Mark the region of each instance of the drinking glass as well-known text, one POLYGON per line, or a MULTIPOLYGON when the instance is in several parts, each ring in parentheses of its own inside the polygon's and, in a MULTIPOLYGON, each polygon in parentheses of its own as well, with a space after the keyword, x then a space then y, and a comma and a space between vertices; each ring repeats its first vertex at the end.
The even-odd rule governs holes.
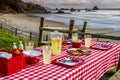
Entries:
POLYGON ((28 43, 25 43, 25 51, 33 50, 34 48, 34 42, 29 41, 28 43))
POLYGON ((51 60, 51 46, 47 45, 45 46, 43 46, 43 60, 44 64, 50 64, 51 60))
POLYGON ((76 42, 78 39, 78 34, 76 33, 72 33, 72 42, 76 42))
POLYGON ((85 47, 89 48, 91 43, 91 35, 85 35, 85 47))

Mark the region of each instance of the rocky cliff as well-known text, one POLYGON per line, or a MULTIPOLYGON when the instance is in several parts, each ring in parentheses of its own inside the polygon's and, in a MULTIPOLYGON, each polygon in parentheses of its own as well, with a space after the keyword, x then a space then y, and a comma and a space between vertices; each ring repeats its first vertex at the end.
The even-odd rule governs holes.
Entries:
POLYGON ((0 0, 0 12, 3 13, 47 13, 47 10, 43 7, 39 5, 31 3, 25 3, 21 0, 0 0))

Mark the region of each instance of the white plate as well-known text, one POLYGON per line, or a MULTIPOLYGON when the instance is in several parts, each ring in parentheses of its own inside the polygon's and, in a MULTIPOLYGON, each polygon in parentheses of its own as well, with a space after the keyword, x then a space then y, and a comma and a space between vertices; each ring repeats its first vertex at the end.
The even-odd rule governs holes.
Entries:
MULTIPOLYGON (((76 54, 76 55, 87 54, 91 54, 91 51, 87 49, 81 50, 82 51, 80 54, 76 54)), ((72 50, 76 51, 78 49, 76 48, 70 48, 69 50, 68 48, 68 53, 72 54, 73 55, 75 54, 70 53, 71 49, 72 50)))

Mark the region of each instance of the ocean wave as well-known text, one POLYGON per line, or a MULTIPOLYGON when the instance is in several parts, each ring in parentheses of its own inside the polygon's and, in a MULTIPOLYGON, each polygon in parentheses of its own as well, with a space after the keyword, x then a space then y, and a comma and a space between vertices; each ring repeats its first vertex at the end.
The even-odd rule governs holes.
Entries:
POLYGON ((119 18, 120 14, 120 11, 117 11, 113 10, 115 11, 109 10, 99 10, 101 11, 93 12, 74 12, 71 14, 36 14, 37 16, 41 16, 46 18, 46 19, 54 21, 61 22, 67 25, 69 25, 69 23, 71 19, 75 20, 75 26, 81 27, 82 25, 83 27, 83 22, 86 21, 88 22, 88 24, 87 28, 95 28, 93 29, 97 28, 95 29, 107 28, 120 29, 120 16, 119 18))

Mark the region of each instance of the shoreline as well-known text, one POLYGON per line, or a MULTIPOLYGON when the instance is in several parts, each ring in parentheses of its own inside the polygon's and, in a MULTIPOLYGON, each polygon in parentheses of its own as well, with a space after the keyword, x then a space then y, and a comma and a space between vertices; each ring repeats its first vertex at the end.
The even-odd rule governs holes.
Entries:
MULTIPOLYGON (((33 17, 31 17, 26 14, 3 14, 0 16, 0 20, 7 21, 7 24, 8 22, 11 26, 12 25, 16 28, 18 28, 22 30, 30 31, 37 32, 38 34, 39 31, 40 19, 33 17)), ((45 20, 45 27, 53 28, 58 29, 69 29, 69 25, 68 27, 66 24, 59 22, 49 20, 45 20)), ((101 29, 88 29, 87 27, 86 32, 89 33, 94 33, 95 34, 100 33, 98 34, 108 33, 108 35, 112 34, 112 36, 117 36, 115 35, 119 36, 118 33, 120 34, 120 32, 118 32, 110 33, 114 31, 115 30, 110 28, 109 30, 108 28, 106 29, 107 28, 101 29)), ((74 28, 76 29, 79 27, 75 28, 77 27, 74 28)))
MULTIPOLYGON (((116 30, 113 28, 86 28, 89 30, 105 30, 103 29, 108 30, 116 30)), ((68 27, 70 26, 66 24, 61 22, 49 20, 45 19, 49 22, 52 22, 60 24, 65 25, 68 27)), ((27 14, 28 17, 39 18, 41 17, 39 16, 37 16, 33 14, 27 14)), ((79 26, 75 26, 73 27, 80 29, 78 28, 82 28, 82 25, 81 27, 79 26)))
MULTIPOLYGON (((114 28, 87 28, 88 32, 92 30, 93 31, 97 30, 98 31, 106 30, 107 31, 113 32, 116 31, 114 28)), ((68 29, 69 25, 66 24, 61 22, 58 22, 58 21, 52 21, 52 20, 48 20, 46 19, 46 22, 52 22, 52 23, 56 23, 57 24, 58 23, 58 24, 65 25, 65 27, 62 26, 59 26, 59 27, 63 27, 64 29, 66 26, 68 29)), ((37 18, 41 16, 36 16, 36 15, 34 15, 34 14, 32 15, 32 14, 28 14, 27 16, 29 17, 37 18)), ((80 26, 74 26, 75 29, 82 29, 82 26, 80 27, 80 26)), ((48 27, 47 24, 46 27, 48 27)), ((57 27, 57 26, 54 26, 57 27)), ((118 31, 118 30, 117 31, 118 31)))
MULTIPOLYGON (((19 24, 23 25, 21 24, 25 24, 25 22, 29 22, 27 23, 32 24, 31 22, 33 22, 33 24, 38 24, 36 25, 38 26, 34 25, 35 27, 39 27, 40 21, 41 20, 36 17, 29 16, 26 14, 2 14, 2 18, 1 17, 0 15, 1 20, 3 18, 9 23, 12 24, 19 26, 21 25, 19 24), (20 21, 21 21, 21 23, 17 23, 20 21)), ((62 28, 60 27, 64 28, 68 28, 70 26, 65 24, 65 23, 49 20, 46 20, 45 18, 45 27, 50 27, 51 28, 53 27, 58 28, 56 27, 62 28)), ((103 28, 97 29, 87 28, 87 30, 101 30, 99 31, 104 30, 109 30, 113 31, 115 29, 111 28, 103 28)), ((75 26, 73 27, 77 29, 81 28, 83 27, 79 27, 75 26)), ((25 27, 26 25, 26 27, 31 26, 26 23, 25 27)))

